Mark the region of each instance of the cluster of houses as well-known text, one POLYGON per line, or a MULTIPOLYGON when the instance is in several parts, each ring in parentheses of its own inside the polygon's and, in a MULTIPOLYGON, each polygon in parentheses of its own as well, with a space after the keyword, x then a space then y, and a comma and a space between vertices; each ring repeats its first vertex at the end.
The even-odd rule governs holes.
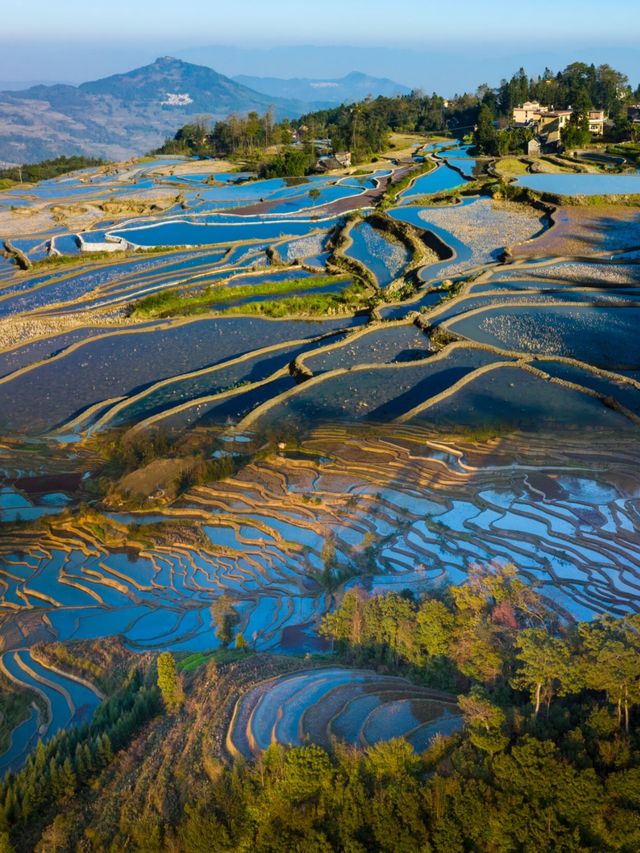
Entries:
POLYGON ((320 154, 316 162, 314 170, 320 173, 333 170, 352 167, 352 154, 348 151, 341 152, 335 152, 320 154))
MULTIPOLYGON (((543 150, 550 151, 558 148, 561 141, 561 132, 570 120, 573 113, 572 109, 557 110, 550 106, 544 106, 537 102, 530 101, 518 106, 513 109, 512 119, 514 127, 527 127, 533 130, 534 136, 528 145, 528 154, 538 154, 543 150)), ((588 116, 590 133, 594 136, 603 136, 608 119, 603 110, 590 110, 588 116)))
MULTIPOLYGON (((329 138, 312 140, 317 159, 313 168, 313 172, 320 173, 346 168, 352 167, 352 153, 349 151, 341 151, 333 152, 332 143, 329 138)), ((298 129, 291 129, 291 143, 294 148, 300 148, 304 146, 304 141, 307 137, 309 128, 305 125, 301 125, 298 129)))

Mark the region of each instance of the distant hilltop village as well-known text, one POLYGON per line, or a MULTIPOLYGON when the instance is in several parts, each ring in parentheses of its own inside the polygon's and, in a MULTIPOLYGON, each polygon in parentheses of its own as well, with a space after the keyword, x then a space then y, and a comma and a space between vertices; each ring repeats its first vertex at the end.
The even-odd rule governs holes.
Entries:
MULTIPOLYGON (((528 144, 528 154, 537 154, 543 151, 554 151, 562 146, 562 132, 571 121, 575 111, 571 108, 557 110, 552 106, 545 106, 537 101, 528 101, 513 108, 512 121, 514 127, 531 129, 534 135, 528 144)), ((592 109, 586 112, 586 122, 590 135, 597 137, 604 137, 607 126, 614 126, 605 111, 592 109)), ((628 119, 634 123, 640 123, 640 105, 636 104, 628 107, 628 119)))
MULTIPOLYGON (((538 102, 526 102, 521 106, 515 107, 513 111, 513 121, 516 126, 529 126, 534 128, 537 133, 559 133, 568 122, 573 114, 572 108, 561 110, 554 110, 553 106, 543 106, 538 102)), ((589 133, 600 136, 604 135, 604 128, 607 118, 603 110, 590 110, 588 113, 589 133)))

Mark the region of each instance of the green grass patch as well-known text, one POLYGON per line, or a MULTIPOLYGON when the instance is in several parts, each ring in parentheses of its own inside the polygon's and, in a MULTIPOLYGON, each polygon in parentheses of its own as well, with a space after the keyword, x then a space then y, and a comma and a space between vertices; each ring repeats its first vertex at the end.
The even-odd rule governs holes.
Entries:
POLYGON ((385 209, 395 204, 402 192, 406 190, 412 182, 418 178, 435 170, 439 164, 432 160, 427 160, 403 178, 398 183, 390 183, 388 187, 377 206, 380 208, 385 209))
MULTIPOLYGON (((180 290, 167 290, 144 298, 133 306, 132 316, 139 318, 160 318, 177 315, 186 315, 204 313, 217 308, 223 309, 228 303, 256 295, 273 295, 286 294, 295 290, 309 290, 349 280, 348 276, 323 275, 283 281, 269 281, 266 275, 264 285, 224 286, 214 286, 194 295, 188 295, 180 290)), ((247 306, 236 306, 242 314, 247 306)))
POLYGON ((106 539, 106 534, 105 530, 103 526, 96 523, 90 522, 86 524, 87 529, 91 532, 98 541, 104 543, 106 539))
POLYGON ((240 306, 235 306, 226 310, 225 314, 255 315, 279 319, 299 316, 312 317, 351 313, 364 307, 368 307, 369 300, 374 298, 370 291, 364 284, 354 283, 340 293, 330 294, 311 294, 304 296, 295 296, 278 300, 267 300, 260 302, 250 302, 240 306))
MULTIPOLYGON (((114 252, 88 252, 77 255, 54 255, 32 262, 32 269, 53 268, 77 265, 88 262, 103 260, 114 257, 114 252)), ((116 257, 120 258, 126 253, 116 253, 116 257)))
POLYGON ((527 165, 519 159, 515 157, 503 157, 495 165, 496 171, 500 174, 510 176, 527 174, 527 165))
POLYGON ((230 649, 219 649, 219 650, 208 652, 199 652, 190 654, 180 660, 177 661, 177 668, 183 672, 192 672, 212 660, 222 663, 230 663, 245 658, 249 652, 230 649))

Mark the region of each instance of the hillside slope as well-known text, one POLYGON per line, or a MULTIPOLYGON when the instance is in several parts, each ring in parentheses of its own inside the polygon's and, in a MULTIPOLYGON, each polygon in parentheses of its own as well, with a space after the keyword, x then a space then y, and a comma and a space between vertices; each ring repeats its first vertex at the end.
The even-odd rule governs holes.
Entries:
POLYGON ((233 78, 237 83, 273 97, 306 101, 318 108, 338 105, 345 102, 357 101, 369 97, 385 96, 390 97, 401 94, 410 94, 409 88, 390 79, 377 77, 357 72, 353 72, 339 79, 319 79, 297 78, 288 79, 240 75, 233 78))
POLYGON ((0 161, 19 163, 32 162, 60 155, 82 154, 117 160, 145 153, 161 144, 165 137, 186 123, 205 116, 211 119, 223 118, 234 112, 243 113, 253 110, 263 112, 272 106, 277 117, 292 116, 304 111, 304 105, 256 92, 206 67, 195 65, 164 56, 148 66, 80 85, 35 86, 26 90, 0 92, 0 161))

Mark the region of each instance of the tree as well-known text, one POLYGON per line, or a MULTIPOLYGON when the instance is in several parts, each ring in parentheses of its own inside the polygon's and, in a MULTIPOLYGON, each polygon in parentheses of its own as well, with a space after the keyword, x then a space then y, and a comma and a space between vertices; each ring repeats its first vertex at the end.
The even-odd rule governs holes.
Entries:
POLYGON ((167 710, 171 713, 177 711, 182 704, 184 699, 181 684, 176 667, 173 655, 169 652, 164 652, 159 655, 157 663, 157 683, 162 695, 167 710))
POLYGON ((237 650, 245 652, 249 647, 248 643, 242 632, 239 632, 236 637, 235 646, 237 650))
POLYGON ((321 191, 314 187, 308 191, 308 195, 314 207, 321 196, 321 191))
POLYGON ((213 602, 211 606, 211 611, 214 623, 217 626, 216 635, 223 647, 228 647, 232 640, 233 636, 233 629, 240 619, 237 611, 233 605, 231 597, 225 593, 213 602))
POLYGON ((479 153, 493 156, 498 154, 498 134, 494 126, 494 118, 492 112, 485 103, 480 108, 474 134, 474 143, 479 153))
POLYGON ((562 141, 565 148, 578 148, 583 147, 589 143, 591 136, 589 129, 589 110, 592 109, 592 104, 589 96, 586 90, 581 90, 578 95, 570 120, 562 130, 561 135, 562 141))
POLYGON ((598 833, 601 823, 602 789, 593 769, 578 770, 562 757, 557 747, 551 741, 541 741, 526 735, 516 743, 510 751, 495 755, 491 763, 492 775, 491 784, 492 800, 498 806, 490 809, 494 819, 506 833, 506 841, 490 849, 532 851, 601 851, 609 848, 599 837, 598 833))
POLYGON ((640 621, 637 615, 620 621, 606 615, 592 623, 582 623, 579 629, 583 644, 583 675, 586 686, 592 689, 605 691, 609 700, 616 706, 618 723, 622 725, 623 711, 625 731, 629 731, 631 708, 640 702, 640 636, 638 632, 640 621))
POLYGON ((113 759, 113 751, 111 742, 109 737, 106 733, 99 736, 96 745, 96 752, 98 764, 103 767, 107 767, 113 759))
POLYGON ((72 799, 75 793, 77 785, 77 779, 73 767, 68 756, 61 765, 55 765, 55 772, 51 778, 52 787, 54 794, 59 801, 68 801, 72 799))
POLYGON ((548 634, 543 628, 529 628, 519 633, 516 642, 518 650, 517 656, 520 666, 518 671, 512 680, 512 685, 517 688, 530 690, 535 709, 534 716, 538 717, 541 701, 545 699, 547 706, 547 712, 554 693, 564 691, 568 686, 571 669, 569 649, 564 641, 548 634))
POLYGON ((470 739, 475 746, 491 754, 499 752, 508 744, 509 739, 505 732, 506 717, 504 711, 490 701, 482 688, 474 686, 468 695, 462 695, 458 697, 458 703, 462 711, 468 730, 470 739))
POLYGON ((360 587, 354 587, 346 592, 339 608, 335 611, 324 616, 321 623, 319 631, 321 635, 346 644, 357 646, 363 643, 364 611, 368 595, 366 591, 360 587))
POLYGON ((486 684, 495 682, 501 674, 505 663, 508 657, 508 648, 501 642, 500 631, 499 627, 491 623, 487 618, 479 615, 459 620, 455 632, 450 652, 451 656, 461 672, 469 678, 486 684))
MULTIPOLYGON (((68 819, 63 814, 58 814, 53 821, 44 832, 36 848, 36 853, 58 853, 70 849, 71 835, 68 819)), ((2 848, 0 845, 0 852, 2 848)))
POLYGON ((418 649, 428 657, 448 655, 453 636, 456 620, 454 614, 448 609, 444 603, 430 598, 422 603, 417 613, 416 641, 418 649))

